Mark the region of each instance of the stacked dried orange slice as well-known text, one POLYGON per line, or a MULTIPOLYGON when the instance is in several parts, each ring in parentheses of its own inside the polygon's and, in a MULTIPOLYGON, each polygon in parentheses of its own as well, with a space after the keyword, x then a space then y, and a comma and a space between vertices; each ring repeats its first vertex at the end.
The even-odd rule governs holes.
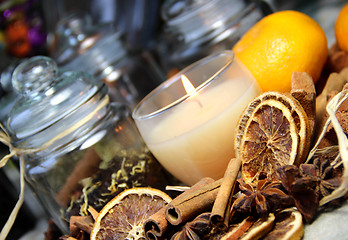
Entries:
POLYGON ((301 104, 293 97, 289 94, 274 92, 266 92, 261 95, 250 102, 240 119, 239 124, 237 129, 235 146, 236 152, 236 156, 242 160, 241 173, 245 183, 256 184, 258 180, 266 178, 273 179, 277 168, 282 165, 291 164, 297 165, 303 162, 308 152, 310 142, 309 125, 307 116, 301 104))

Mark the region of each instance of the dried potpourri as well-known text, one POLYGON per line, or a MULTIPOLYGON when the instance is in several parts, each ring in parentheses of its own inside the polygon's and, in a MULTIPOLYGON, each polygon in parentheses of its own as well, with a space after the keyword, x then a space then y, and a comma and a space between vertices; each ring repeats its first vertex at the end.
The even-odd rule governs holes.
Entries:
MULTIPOLYGON (((342 149, 348 143, 339 123, 335 117, 334 111, 338 109, 341 97, 348 98, 347 90, 342 92, 329 103, 328 110, 333 127, 337 133, 339 145, 328 149, 318 149, 318 142, 314 147, 307 158, 307 161, 297 166, 290 164, 285 164, 274 168, 279 175, 273 174, 270 179, 265 176, 259 175, 263 178, 257 180, 257 185, 253 182, 247 182, 239 180, 240 185, 235 189, 242 190, 243 194, 233 196, 234 203, 232 212, 235 212, 230 219, 229 224, 229 228, 224 230, 217 229, 208 224, 208 229, 212 229, 208 234, 204 234, 203 238, 196 232, 200 232, 200 228, 195 228, 198 226, 206 226, 207 222, 206 219, 198 224, 192 221, 184 222, 181 229, 176 227, 169 226, 169 233, 174 229, 177 233, 173 235, 179 239, 230 239, 226 236, 232 231, 232 228, 237 226, 237 231, 239 236, 245 236, 256 227, 255 223, 258 221, 262 223, 266 222, 265 218, 260 217, 274 214, 275 218, 272 228, 265 237, 267 239, 273 239, 275 234, 281 234, 287 238, 287 232, 295 239, 300 239, 303 233, 303 223, 302 216, 309 222, 313 220, 319 207, 339 197, 342 197, 347 191, 344 178, 348 173, 347 166, 347 149, 342 149), (288 210, 284 210, 287 206, 298 206, 299 211, 294 209, 288 210), (310 204, 314 205, 309 209, 305 209, 306 203, 310 204), (283 204, 283 199, 286 199, 287 204, 283 204), (246 217, 251 212, 252 216, 246 217), (303 193, 302 198, 300 193, 303 193), (281 180, 282 184, 278 181, 281 180)), ((302 128, 301 124, 295 120, 295 126, 298 130, 302 128)), ((299 120, 295 114, 284 118, 288 120, 292 117, 299 120)), ((250 127, 250 122, 247 121, 246 125, 250 127)), ((265 234, 261 229, 260 234, 265 234)), ((274 106, 280 106, 277 104, 271 104, 274 106)), ((231 194, 236 193, 232 190, 231 194)), ((259 115, 259 119, 263 116, 259 115)))
POLYGON ((168 183, 170 177, 155 159, 149 151, 145 149, 140 153, 135 150, 130 149, 118 151, 114 161, 109 161, 109 165, 102 168, 93 176, 83 180, 84 187, 81 192, 77 192, 77 198, 72 198, 71 203, 65 214, 66 218, 68 219, 73 215, 89 215, 88 208, 91 207, 98 211, 102 209, 104 205, 122 191, 129 188, 145 186, 150 186, 163 190, 168 183))

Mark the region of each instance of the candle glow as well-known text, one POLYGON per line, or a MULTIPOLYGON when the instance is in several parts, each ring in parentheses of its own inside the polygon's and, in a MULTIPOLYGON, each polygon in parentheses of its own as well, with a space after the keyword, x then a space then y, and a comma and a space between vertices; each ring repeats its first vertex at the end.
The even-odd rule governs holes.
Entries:
POLYGON ((234 135, 240 115, 249 102, 261 92, 253 77, 244 71, 240 63, 233 59, 233 53, 225 51, 220 55, 201 60, 201 62, 185 69, 148 95, 133 112, 133 116, 142 136, 150 150, 162 165, 172 174, 184 183, 192 185, 204 177, 210 177, 216 180, 222 177, 230 160, 234 157, 234 135), (138 117, 139 112, 149 114, 138 117), (172 102, 164 101, 171 98, 172 102))

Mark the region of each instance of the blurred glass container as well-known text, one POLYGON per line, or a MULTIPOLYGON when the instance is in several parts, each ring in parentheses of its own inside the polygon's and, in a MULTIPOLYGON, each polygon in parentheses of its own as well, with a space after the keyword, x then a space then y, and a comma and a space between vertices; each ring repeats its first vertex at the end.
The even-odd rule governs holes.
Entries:
POLYGON ((126 188, 138 186, 151 186, 161 189, 167 184, 165 172, 147 149, 135 126, 128 109, 121 103, 110 103, 105 84, 93 78, 90 74, 82 72, 65 72, 58 75, 58 67, 52 59, 47 57, 37 56, 22 63, 16 68, 13 74, 13 87, 24 96, 15 105, 9 115, 6 128, 10 135, 12 144, 15 148, 24 149, 35 149, 32 153, 24 154, 26 180, 37 196, 40 202, 63 232, 68 234, 68 227, 69 217, 73 215, 88 215, 88 205, 99 211, 107 201, 126 188))
POLYGON ((164 80, 164 76, 156 65, 156 63, 149 54, 133 54, 128 51, 125 46, 122 39, 122 35, 109 25, 99 25, 93 24, 90 16, 82 13, 74 13, 64 18, 58 23, 55 34, 55 40, 50 50, 50 55, 64 71, 69 70, 78 70, 88 72, 106 84, 111 101, 124 103, 128 105, 132 108, 149 92, 164 80))
POLYGON ((5 47, 8 54, 15 57, 21 58, 33 56, 41 54, 43 55, 47 53, 46 42, 47 33, 45 27, 45 21, 43 11, 40 0, 22 0, 20 1, 2 1, 0 9, 0 27, 1 33, 1 38, 5 39, 5 47))
POLYGON ((167 0, 162 7, 161 12, 164 23, 164 31, 158 51, 159 57, 164 66, 163 67, 167 72, 173 70, 179 70, 198 60, 211 54, 223 50, 230 50, 233 46, 248 29, 264 16, 272 12, 267 3, 260 1, 234 0, 178 0, 180 1, 167 0))
POLYGON ((0 102, 0 121, 3 125, 4 123, 8 117, 8 115, 11 110, 13 106, 20 97, 21 96, 14 91, 13 92, 12 81, 12 75, 14 70, 20 63, 26 59, 27 58, 10 58, 6 55, 0 53, 0 59, 2 59, 1 65, 0 68, 1 73, 0 76, 0 88, 4 91, 1 93, 0 102))

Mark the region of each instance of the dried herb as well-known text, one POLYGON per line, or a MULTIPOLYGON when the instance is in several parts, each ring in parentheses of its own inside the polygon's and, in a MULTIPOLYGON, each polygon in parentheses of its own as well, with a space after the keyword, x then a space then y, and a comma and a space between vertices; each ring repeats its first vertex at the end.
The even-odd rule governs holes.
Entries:
POLYGON ((78 197, 73 197, 70 206, 66 211, 65 215, 67 219, 74 215, 89 215, 87 210, 90 205, 99 212, 105 204, 122 191, 129 188, 143 186, 151 186, 160 189, 165 189, 165 187, 168 183, 168 179, 166 173, 163 169, 150 153, 146 149, 140 153, 135 150, 130 149, 128 150, 123 150, 118 152, 113 161, 110 161, 108 166, 99 170, 97 173, 90 177, 83 180, 82 183, 84 185, 83 189, 74 194, 78 197))
POLYGON ((292 198, 287 195, 284 191, 281 183, 277 181, 272 181, 265 179, 259 181, 256 187, 245 183, 241 178, 238 181, 240 185, 239 187, 242 193, 240 197, 234 202, 232 207, 234 211, 242 213, 248 215, 254 215, 263 217, 270 213, 275 211, 275 210, 290 206, 293 204, 292 198))
POLYGON ((194 220, 185 224, 180 231, 179 231, 172 236, 171 240, 198 240, 205 239, 204 236, 209 233, 210 229, 210 222, 209 224, 210 218, 211 213, 203 213, 199 215, 194 219, 194 220))

